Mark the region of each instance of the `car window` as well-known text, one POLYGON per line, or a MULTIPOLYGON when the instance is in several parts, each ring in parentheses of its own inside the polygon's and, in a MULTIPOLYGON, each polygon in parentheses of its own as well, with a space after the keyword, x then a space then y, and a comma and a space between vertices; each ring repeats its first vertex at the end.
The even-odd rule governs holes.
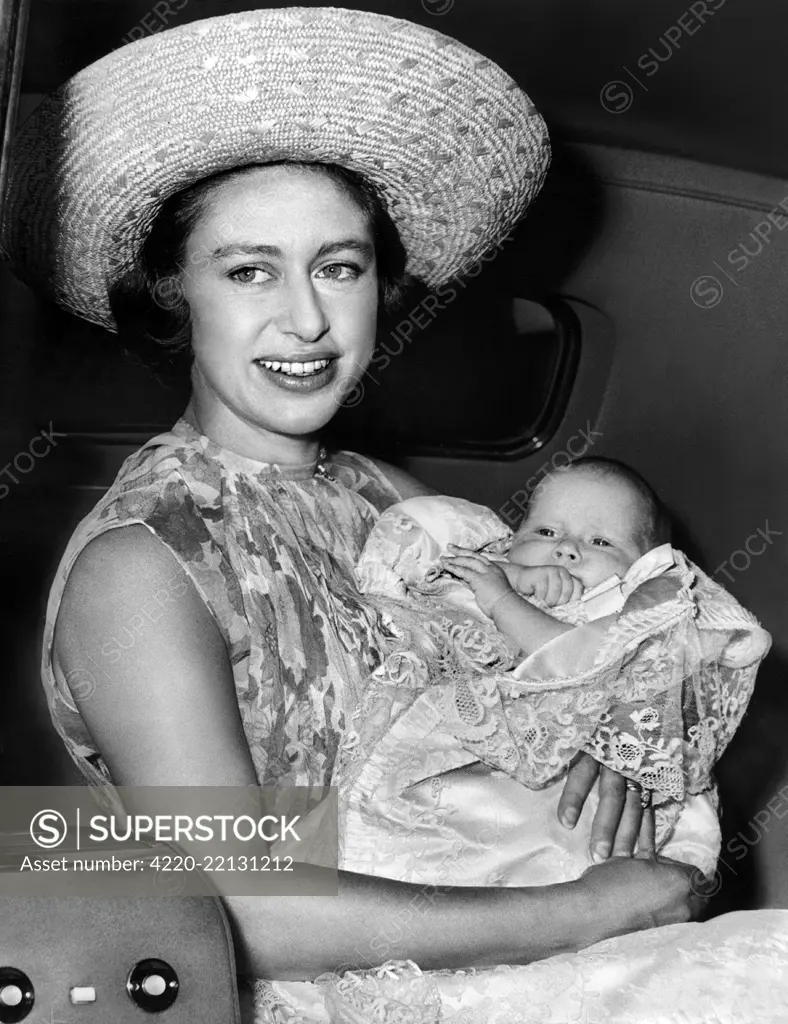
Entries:
POLYGON ((477 288, 470 286, 449 305, 439 308, 429 303, 430 295, 409 303, 379 331, 377 351, 359 386, 345 397, 345 407, 334 422, 336 440, 346 446, 383 453, 408 455, 435 454, 448 457, 516 458, 544 444, 552 435, 566 407, 579 355, 580 328, 570 308, 557 299, 517 299, 488 285, 477 288))

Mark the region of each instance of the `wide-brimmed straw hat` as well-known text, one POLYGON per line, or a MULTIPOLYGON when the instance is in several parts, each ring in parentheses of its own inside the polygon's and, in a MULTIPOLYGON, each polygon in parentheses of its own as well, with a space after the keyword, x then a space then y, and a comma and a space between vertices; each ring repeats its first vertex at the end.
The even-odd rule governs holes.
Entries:
POLYGON ((20 278, 87 320, 115 330, 107 288, 133 267, 163 200, 195 181, 237 166, 289 160, 340 164, 362 175, 376 187, 400 233, 408 258, 407 271, 432 288, 464 272, 506 235, 539 190, 550 158, 545 124, 519 86, 493 62, 441 33, 400 19, 334 8, 288 8, 227 15, 187 24, 126 45, 79 72, 43 102, 21 128, 13 144, 1 248, 20 278))

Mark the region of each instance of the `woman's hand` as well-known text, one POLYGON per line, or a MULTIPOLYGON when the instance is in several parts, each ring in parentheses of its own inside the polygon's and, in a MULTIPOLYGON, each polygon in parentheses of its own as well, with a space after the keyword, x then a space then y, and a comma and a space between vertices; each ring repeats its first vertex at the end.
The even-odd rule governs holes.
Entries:
POLYGON ((694 866, 658 857, 643 856, 639 854, 632 858, 616 857, 588 868, 577 883, 580 894, 587 902, 587 921, 592 933, 591 943, 613 935, 696 920, 704 909, 706 901, 697 893, 698 886, 693 884, 699 873, 694 866))
POLYGON ((626 789, 626 779, 611 769, 600 765, 590 754, 580 753, 575 758, 568 772, 558 807, 558 817, 564 827, 572 829, 578 821, 586 800, 596 781, 599 777, 599 802, 592 826, 590 851, 595 860, 601 861, 611 856, 631 856, 637 842, 643 816, 639 791, 626 789))

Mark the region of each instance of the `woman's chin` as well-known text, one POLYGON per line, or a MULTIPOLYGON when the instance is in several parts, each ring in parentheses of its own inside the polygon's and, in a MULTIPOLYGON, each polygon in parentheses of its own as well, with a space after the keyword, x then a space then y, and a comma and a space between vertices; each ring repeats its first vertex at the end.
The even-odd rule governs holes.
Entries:
POLYGON ((298 434, 314 432, 323 428, 344 404, 357 404, 359 393, 363 393, 363 385, 356 375, 349 376, 338 371, 338 360, 333 360, 326 369, 319 373, 300 375, 287 375, 258 366, 259 379, 249 397, 266 419, 278 418, 289 433, 298 434))
POLYGON ((339 408, 338 403, 327 396, 325 401, 312 401, 302 403, 302 408, 283 410, 281 416, 276 415, 270 408, 265 409, 257 420, 264 430, 293 437, 306 439, 318 437, 332 420, 339 408))

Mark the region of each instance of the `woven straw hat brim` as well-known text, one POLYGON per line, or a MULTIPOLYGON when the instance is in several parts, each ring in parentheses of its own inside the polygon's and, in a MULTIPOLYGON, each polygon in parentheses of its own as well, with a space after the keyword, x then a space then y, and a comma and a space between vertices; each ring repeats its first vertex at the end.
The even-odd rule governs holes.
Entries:
POLYGON ((233 167, 284 160, 336 163, 362 174, 375 185, 399 231, 407 253, 409 273, 433 288, 464 272, 508 233, 540 188, 550 160, 546 127, 527 96, 499 66, 444 34, 400 19, 333 8, 290 8, 234 14, 195 22, 128 44, 81 71, 46 99, 23 125, 14 141, 0 246, 17 274, 70 311, 112 330, 116 329, 108 303, 108 286, 132 268, 163 200, 195 181, 233 167))

